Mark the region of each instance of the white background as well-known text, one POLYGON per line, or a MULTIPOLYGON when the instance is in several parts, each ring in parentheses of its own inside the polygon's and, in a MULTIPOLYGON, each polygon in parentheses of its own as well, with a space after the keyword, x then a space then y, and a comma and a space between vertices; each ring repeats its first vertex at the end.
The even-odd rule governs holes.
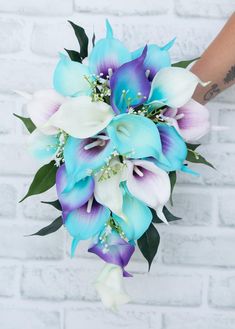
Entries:
MULTIPOLYGON (((179 184, 176 190, 174 213, 185 218, 181 222, 168 226, 158 225, 161 236, 161 249, 150 273, 147 273, 147 265, 138 251, 129 266, 135 277, 125 280, 127 289, 133 300, 131 304, 123 307, 118 314, 105 311, 97 297, 92 284, 103 262, 86 253, 86 244, 80 244, 75 258, 71 260, 69 256, 70 239, 63 229, 48 237, 23 237, 50 223, 58 214, 48 206, 40 204, 39 200, 45 200, 46 196, 34 197, 21 204, 16 203, 25 193, 34 172, 39 166, 27 154, 25 147, 26 132, 13 116, 11 112, 24 113, 22 108, 23 100, 13 93, 14 89, 30 91, 51 87, 52 73, 56 63, 58 52, 65 48, 76 48, 77 43, 67 19, 84 26, 91 36, 94 27, 98 38, 104 35, 104 20, 108 16, 117 36, 124 40, 131 50, 148 42, 155 42, 162 45, 177 35, 177 41, 171 52, 173 60, 188 59, 199 56, 216 35, 235 8, 235 0, 168 0, 160 1, 148 0, 142 1, 74 0, 7 0, 0 0, 0 287, 0 329, 78 329, 82 328, 111 329, 119 328, 138 329, 235 329, 235 201, 235 174, 235 129, 234 87, 209 104, 213 124, 229 125, 231 130, 221 133, 212 132, 203 140, 204 144, 200 151, 217 166, 217 171, 197 167, 202 176, 198 179, 185 175, 180 175, 179 184)), ((55 197, 52 190, 48 198, 52 201, 55 197)))

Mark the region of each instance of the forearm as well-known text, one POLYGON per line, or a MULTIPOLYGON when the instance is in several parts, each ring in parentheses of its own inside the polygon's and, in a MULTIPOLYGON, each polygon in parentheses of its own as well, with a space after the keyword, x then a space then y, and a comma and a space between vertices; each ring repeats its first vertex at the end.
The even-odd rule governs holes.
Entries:
POLYGON ((201 57, 193 66, 191 70, 194 73, 203 81, 212 81, 207 87, 198 86, 193 96, 195 100, 202 104, 206 103, 222 91, 235 83, 235 12, 230 18, 222 30, 216 38, 210 45, 206 50, 201 57))

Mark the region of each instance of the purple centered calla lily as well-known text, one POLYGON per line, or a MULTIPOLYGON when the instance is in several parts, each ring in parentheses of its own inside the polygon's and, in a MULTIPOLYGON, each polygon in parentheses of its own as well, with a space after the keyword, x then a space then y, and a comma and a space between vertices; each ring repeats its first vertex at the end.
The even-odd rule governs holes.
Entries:
POLYGON ((206 134, 209 130, 210 123, 209 122, 209 112, 207 108, 199 103, 192 99, 183 106, 179 108, 167 108, 162 114, 172 123, 183 138, 187 141, 193 141, 197 140, 206 134))
POLYGON ((104 165, 114 149, 113 143, 105 133, 101 133, 90 138, 82 139, 77 139, 69 136, 64 149, 64 157, 66 170, 70 178, 70 183, 67 187, 67 190, 71 189, 77 181, 91 174, 93 170, 97 170, 104 165))
POLYGON ((147 51, 147 45, 143 51, 141 55, 137 58, 131 61, 124 64, 116 70, 112 76, 110 81, 111 95, 111 104, 113 108, 114 112, 118 114, 127 112, 129 107, 135 107, 139 105, 144 103, 148 97, 150 90, 150 83, 146 76, 144 66, 144 61, 146 57, 147 51))
POLYGON ((170 182, 168 174, 153 163, 149 161, 143 160, 134 160, 132 161, 127 161, 128 174, 127 175, 127 187, 130 193, 136 198, 140 200, 151 208, 155 209, 159 217, 162 221, 167 222, 164 215, 162 211, 163 207, 167 202, 170 196, 170 182))
POLYGON ((106 223, 110 216, 110 210, 97 202, 93 196, 85 204, 76 210, 66 214, 64 220, 64 224, 66 228, 69 232, 73 238, 71 249, 71 255, 73 256, 75 252, 76 247, 80 240, 85 240, 93 237, 103 230, 106 223))
POLYGON ((69 177, 66 172, 65 165, 63 165, 57 170, 56 179, 56 186, 58 198, 62 207, 63 212, 69 212, 75 210, 83 205, 90 199, 93 194, 94 190, 94 179, 92 176, 88 176, 75 183, 74 187, 68 192, 65 191, 69 183, 69 177))
POLYGON ((157 128, 160 134, 161 143, 162 145, 162 151, 164 155, 167 160, 167 162, 164 161, 164 157, 160 162, 157 158, 156 163, 160 168, 161 168, 167 171, 169 171, 180 170, 187 156, 187 147, 183 139, 174 127, 164 123, 158 123, 157 128))
POLYGON ((107 235, 104 242, 102 239, 102 232, 100 236, 101 239, 98 238, 97 242, 93 246, 88 249, 88 251, 95 254, 108 263, 114 264, 120 266, 123 270, 123 276, 128 277, 132 275, 127 272, 124 268, 128 263, 135 249, 134 243, 128 242, 121 238, 119 234, 116 230, 112 229, 107 235))

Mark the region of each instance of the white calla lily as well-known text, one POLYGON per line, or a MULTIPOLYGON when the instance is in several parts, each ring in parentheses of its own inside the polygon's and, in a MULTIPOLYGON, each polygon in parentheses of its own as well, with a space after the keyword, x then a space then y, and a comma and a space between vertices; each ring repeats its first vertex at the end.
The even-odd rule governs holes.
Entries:
POLYGON ((132 161, 127 161, 128 170, 127 185, 129 192, 135 197, 143 202, 150 207, 155 210, 158 216, 163 222, 168 223, 164 215, 162 210, 164 205, 166 204, 170 197, 170 193, 171 189, 169 177, 167 173, 163 170, 158 167, 153 163, 149 161, 143 160, 136 160, 132 161))
POLYGON ((109 167, 111 174, 109 178, 101 178, 106 174, 101 172, 95 176, 95 184, 94 195, 97 201, 103 205, 107 207, 115 214, 125 220, 126 220, 126 216, 124 214, 122 210, 123 204, 123 195, 122 190, 120 187, 120 183, 124 180, 124 176, 125 168, 123 164, 115 158, 110 161, 109 167))
POLYGON ((52 135, 58 133, 58 129, 50 125, 45 126, 45 125, 53 114, 58 110, 61 105, 65 102, 66 98, 59 94, 53 89, 49 89, 45 90, 41 90, 34 93, 31 98, 27 104, 26 108, 29 115, 31 119, 37 128, 43 133, 48 135, 52 135))
POLYGON ((95 286, 98 293, 104 306, 110 309, 115 311, 119 305, 125 304, 129 302, 130 298, 125 291, 123 283, 123 272, 121 267, 113 264, 107 263, 98 277, 95 283, 95 286))
POLYGON ((109 123, 112 119, 114 115, 111 106, 105 103, 100 101, 96 102, 92 101, 92 98, 88 96, 82 96, 66 101, 59 109, 50 119, 45 126, 53 126, 59 128, 63 130, 71 136, 77 138, 87 138, 92 136, 103 130, 109 123))
POLYGON ((178 67, 168 67, 162 69, 157 73, 152 82, 151 88, 148 101, 149 104, 154 103, 158 103, 167 105, 171 107, 175 108, 182 106, 188 102, 191 98, 198 83, 204 86, 211 82, 204 83, 194 74, 188 70, 178 67))

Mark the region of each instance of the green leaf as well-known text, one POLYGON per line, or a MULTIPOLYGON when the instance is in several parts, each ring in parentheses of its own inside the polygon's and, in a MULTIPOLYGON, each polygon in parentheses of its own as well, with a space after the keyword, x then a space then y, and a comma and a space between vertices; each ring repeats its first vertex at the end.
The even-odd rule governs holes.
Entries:
MULTIPOLYGON (((181 220, 182 218, 176 216, 171 213, 166 207, 165 205, 163 208, 163 212, 168 222, 176 221, 177 220, 181 220)), ((153 216, 152 222, 161 224, 162 223, 163 223, 161 219, 157 216, 156 211, 154 211, 154 210, 150 208, 151 211, 153 216)))
POLYGON ((171 189, 170 202, 173 207, 173 193, 174 187, 176 183, 177 178, 176 171, 171 171, 173 172, 169 172, 169 176, 171 187, 171 189))
POLYGON ((147 260, 149 267, 148 266, 148 271, 150 271, 150 268, 153 260, 157 252, 159 246, 160 240, 160 236, 157 230, 152 223, 151 223, 148 229, 147 230, 137 241, 138 246, 145 259, 147 260))
POLYGON ((201 57, 198 57, 190 60, 180 61, 172 64, 172 67, 176 67, 187 68, 188 66, 189 65, 196 60, 197 60, 201 57))
POLYGON ((188 152, 186 160, 193 163, 198 163, 206 165, 214 169, 215 169, 215 167, 203 157, 203 156, 196 152, 192 150, 188 149, 188 152))
POLYGON ((48 235, 55 232, 63 225, 63 221, 61 216, 57 218, 56 218, 51 224, 41 229, 37 232, 29 235, 27 236, 33 236, 37 235, 42 236, 48 235))
POLYGON ((195 151, 201 144, 194 144, 186 143, 188 149, 195 151))
POLYGON ((14 116, 18 118, 22 121, 29 132, 30 133, 32 133, 36 128, 36 127, 30 118, 24 117, 17 114, 13 113, 14 116))
POLYGON ((84 29, 81 27, 77 25, 71 21, 68 21, 71 25, 74 30, 76 36, 78 40, 80 47, 80 55, 82 59, 86 58, 88 55, 88 43, 89 41, 84 29))
POLYGON ((77 62, 82 63, 82 59, 80 53, 74 50, 71 50, 64 48, 65 50, 68 54, 71 60, 77 62))
POLYGON ((53 201, 41 201, 41 203, 50 205, 57 209, 58 210, 60 210, 61 212, 62 208, 61 205, 59 201, 60 200, 57 200, 53 201))
POLYGON ((96 37, 94 32, 92 38, 92 43, 93 46, 94 48, 95 44, 96 37))
POLYGON ((27 193, 20 202, 21 202, 30 196, 40 194, 50 189, 55 183, 57 168, 55 165, 55 161, 51 161, 50 163, 45 165, 38 170, 31 184, 27 193))

